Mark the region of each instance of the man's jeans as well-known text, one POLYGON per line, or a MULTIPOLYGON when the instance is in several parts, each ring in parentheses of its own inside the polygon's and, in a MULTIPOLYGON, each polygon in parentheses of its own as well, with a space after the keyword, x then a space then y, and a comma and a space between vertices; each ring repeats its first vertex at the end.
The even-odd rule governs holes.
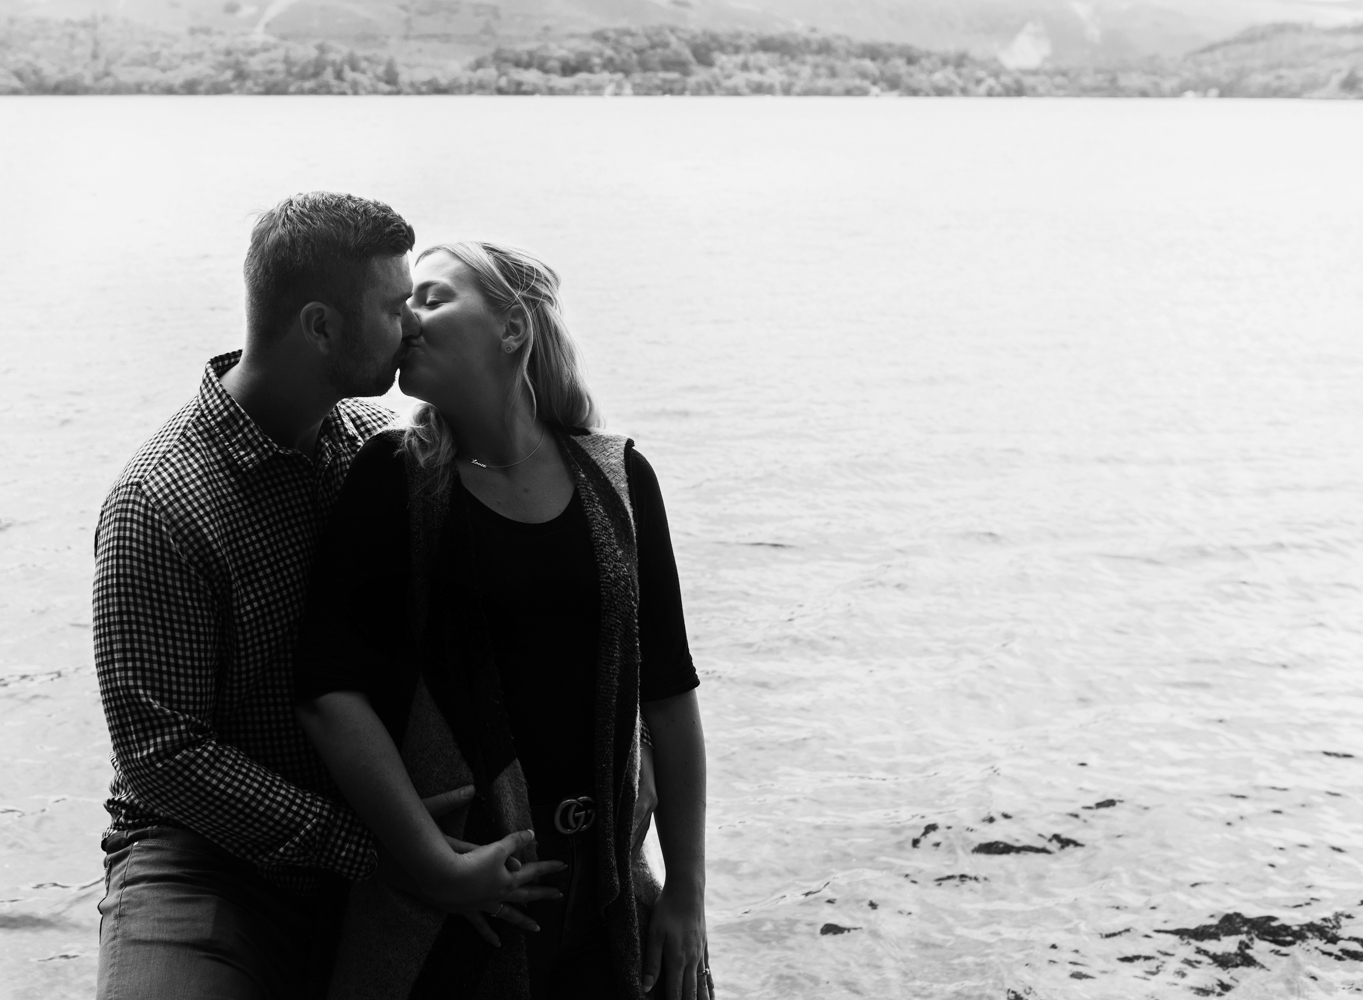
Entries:
POLYGON ((302 998, 315 994, 326 976, 319 963, 318 932, 324 936, 329 920, 318 920, 320 899, 308 900, 269 883, 247 865, 198 834, 182 829, 158 827, 110 837, 106 845, 106 894, 99 906, 101 916, 97 1000, 265 1000, 302 998))

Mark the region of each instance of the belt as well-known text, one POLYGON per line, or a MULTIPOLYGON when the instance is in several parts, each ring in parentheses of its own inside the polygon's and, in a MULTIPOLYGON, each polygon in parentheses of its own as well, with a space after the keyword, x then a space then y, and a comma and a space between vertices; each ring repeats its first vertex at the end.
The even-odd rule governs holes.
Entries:
POLYGON ((594 827, 597 819, 597 809, 595 800, 590 796, 564 798, 555 808, 553 814, 553 827, 558 833, 568 836, 586 832, 594 827))

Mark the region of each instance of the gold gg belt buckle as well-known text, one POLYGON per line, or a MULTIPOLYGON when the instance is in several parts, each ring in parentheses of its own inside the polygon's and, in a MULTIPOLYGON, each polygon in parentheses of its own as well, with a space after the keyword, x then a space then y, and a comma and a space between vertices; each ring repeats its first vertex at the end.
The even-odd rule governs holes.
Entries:
POLYGON ((554 816, 555 827, 561 834, 570 835, 586 831, 594 825, 596 818, 596 803, 592 797, 585 797, 564 799, 556 808, 554 816))

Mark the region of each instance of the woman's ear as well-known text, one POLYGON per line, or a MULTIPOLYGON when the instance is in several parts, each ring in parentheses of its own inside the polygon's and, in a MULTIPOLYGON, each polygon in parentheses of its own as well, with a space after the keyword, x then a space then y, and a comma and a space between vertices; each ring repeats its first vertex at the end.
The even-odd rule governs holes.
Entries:
POLYGON ((501 335, 502 350, 509 355, 514 353, 524 344, 528 337, 528 325, 524 311, 519 308, 513 308, 508 314, 501 335))

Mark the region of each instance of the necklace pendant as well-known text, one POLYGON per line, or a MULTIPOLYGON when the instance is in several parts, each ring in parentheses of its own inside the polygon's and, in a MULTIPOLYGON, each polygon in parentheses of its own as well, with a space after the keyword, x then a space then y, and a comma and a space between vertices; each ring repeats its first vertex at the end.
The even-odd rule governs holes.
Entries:
POLYGON ((543 430, 534 449, 528 454, 521 459, 505 465, 489 465, 475 458, 468 458, 471 464, 487 470, 504 470, 518 466, 528 460, 536 454, 542 445, 544 438, 543 430))

